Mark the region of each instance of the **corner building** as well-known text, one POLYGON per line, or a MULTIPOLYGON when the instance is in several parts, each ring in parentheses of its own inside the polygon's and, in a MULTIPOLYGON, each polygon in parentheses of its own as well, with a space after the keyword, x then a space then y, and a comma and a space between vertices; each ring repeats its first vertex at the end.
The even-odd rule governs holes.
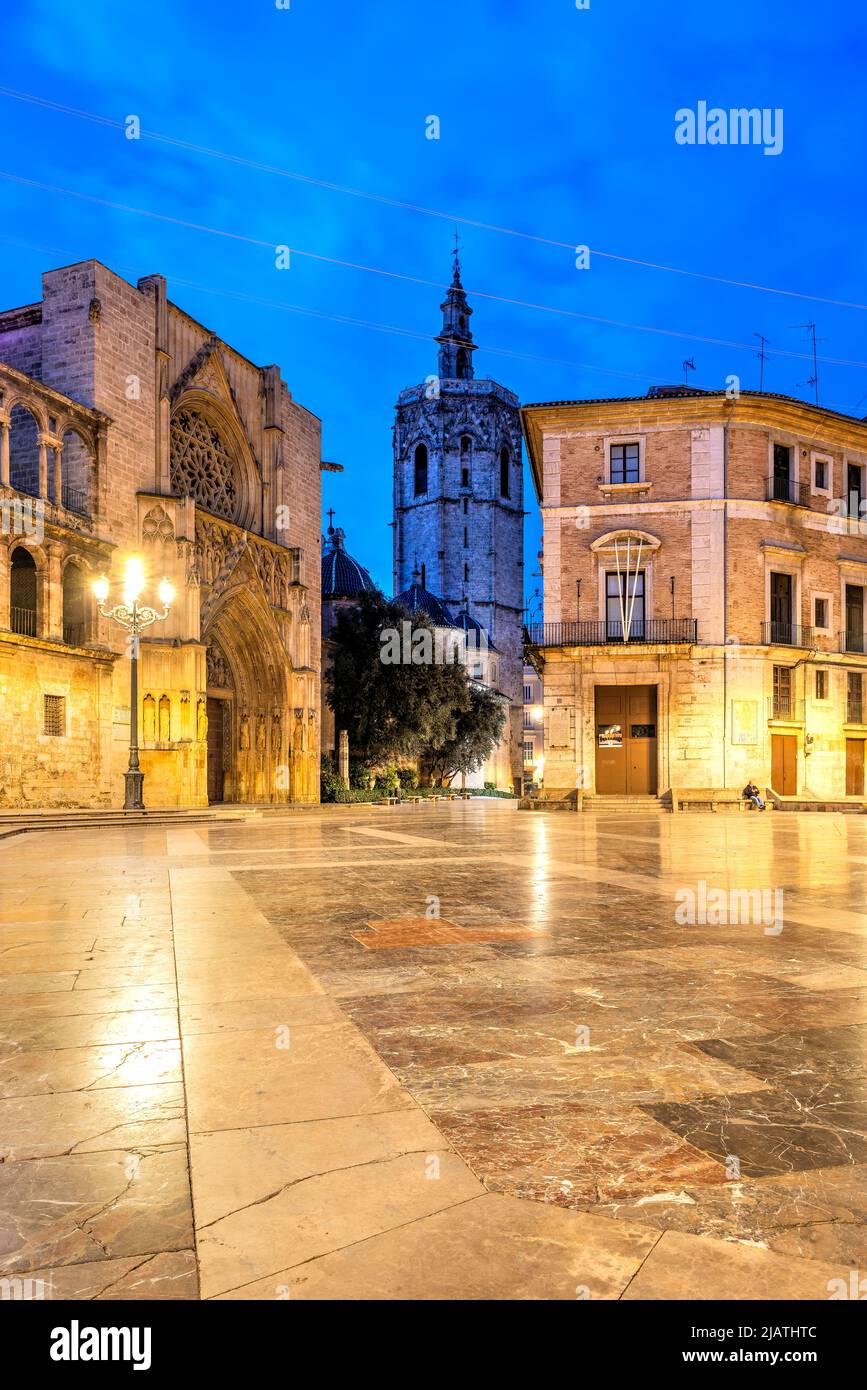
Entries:
POLYGON ((739 397, 662 387, 646 398, 555 402, 523 407, 523 425, 543 521, 544 620, 527 633, 544 667, 545 793, 654 796, 676 789, 739 790, 750 779, 772 792, 779 805, 858 804, 865 793, 867 637, 867 423, 784 396, 744 392, 739 397))
POLYGON ((140 644, 139 727, 146 805, 198 807, 214 802, 276 803, 318 801, 320 423, 292 398, 276 366, 257 366, 167 299, 165 279, 153 274, 132 285, 93 259, 43 274, 41 301, 0 314, 0 507, 0 804, 9 807, 122 806, 129 731, 129 667, 123 629, 97 614, 91 582, 103 572, 111 579, 111 602, 119 602, 126 560, 133 553, 143 558, 146 581, 142 602, 156 602, 156 587, 164 574, 177 591, 169 618, 147 629, 140 644))

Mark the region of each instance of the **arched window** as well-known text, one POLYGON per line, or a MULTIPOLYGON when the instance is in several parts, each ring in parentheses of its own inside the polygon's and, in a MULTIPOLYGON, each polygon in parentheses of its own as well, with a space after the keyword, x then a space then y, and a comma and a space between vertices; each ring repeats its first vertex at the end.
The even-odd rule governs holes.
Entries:
POLYGON ((12 632, 27 636, 37 636, 37 572, 36 563, 31 553, 20 545, 13 552, 11 562, 10 597, 10 625, 12 632))
POLYGON ((468 370, 469 358, 466 350, 462 347, 458 349, 456 357, 456 374, 458 379, 468 379, 468 370))
POLYGON ((39 497, 39 447, 38 443, 39 425, 33 414, 27 408, 15 404, 10 415, 10 481, 12 487, 31 496, 39 497))
POLYGON ((414 455, 414 496, 424 495, 428 488, 428 451, 425 444, 421 443, 416 447, 414 455))
POLYGON ((465 435, 461 439, 460 447, 461 461, 461 488, 470 488, 471 482, 472 442, 470 437, 465 435))
POLYGON ((464 569, 464 581, 467 582, 469 581, 469 565, 465 562, 464 569))
POLYGON ((510 457, 508 448, 504 445, 500 452, 500 496, 508 499, 510 496, 510 457))
POLYGON ((170 442, 170 473, 172 489, 182 496, 190 496, 206 511, 229 520, 235 520, 239 501, 238 474, 234 458, 219 429, 199 412, 189 408, 180 408, 172 418, 170 442))
POLYGON ((90 514, 90 489, 92 464, 91 457, 85 444, 80 435, 75 430, 69 430, 63 435, 62 460, 62 505, 69 510, 85 516, 90 514))
POLYGON ((83 646, 88 639, 89 598, 84 573, 79 565, 72 563, 67 565, 63 575, 62 592, 63 614, 63 640, 67 645, 83 646))

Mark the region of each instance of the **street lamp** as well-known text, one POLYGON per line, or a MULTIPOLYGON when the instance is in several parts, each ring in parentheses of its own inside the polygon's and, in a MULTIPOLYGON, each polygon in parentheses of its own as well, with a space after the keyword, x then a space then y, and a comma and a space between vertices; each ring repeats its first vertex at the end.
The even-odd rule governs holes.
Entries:
POLYGON ((142 561, 133 555, 127 562, 122 603, 111 607, 106 607, 109 591, 109 580, 104 574, 93 582, 92 588, 101 616, 114 620, 130 634, 131 685, 129 765, 125 777, 124 810, 143 810, 143 774, 140 770, 138 740, 138 664, 140 631, 156 621, 166 619, 175 596, 172 584, 165 578, 159 583, 158 594, 164 610, 160 613, 150 606, 139 605, 138 600, 144 586, 144 574, 142 561))

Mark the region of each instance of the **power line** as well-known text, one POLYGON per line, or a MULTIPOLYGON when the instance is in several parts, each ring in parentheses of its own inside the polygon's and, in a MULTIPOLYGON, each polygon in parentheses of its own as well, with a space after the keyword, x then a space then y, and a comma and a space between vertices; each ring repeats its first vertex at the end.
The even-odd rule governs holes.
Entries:
MULTIPOLYGON (((429 343, 433 340, 430 333, 401 326, 382 323, 246 293, 207 285, 168 273, 166 279, 171 285, 220 298, 251 304, 260 307, 309 317, 429 343)), ((626 371, 614 368, 491 345, 485 343, 485 353, 511 359, 548 364, 653 385, 664 385, 670 381, 670 376, 626 371)), ((23 239, 0 235, 0 243, 18 246, 44 254, 65 256, 78 254, 66 248, 35 243, 23 239)), ((117 267, 138 276, 140 266, 115 260, 117 267)), ((849 415, 855 412, 841 405, 830 405, 825 408, 849 415)), ((716 391, 720 389, 717 383, 698 384, 697 390, 716 391)))
MULTIPOLYGON (((0 177, 14 183, 73 198, 196 231, 274 251, 274 242, 188 220, 127 204, 0 170, 0 177)), ((753 351, 752 345, 653 326, 623 321, 492 293, 469 287, 466 292, 475 298, 606 326, 693 341, 738 351, 753 351)), ((290 255, 439 290, 448 289, 446 283, 379 267, 375 267, 298 248, 292 246, 290 255)), ((821 357, 821 361, 833 365, 867 368, 866 361, 821 357)), ((803 360, 811 360, 811 354, 779 349, 777 355, 803 360)))
MULTIPOLYGON (((564 241, 436 209, 307 175, 162 133, 141 128, 139 133, 141 138, 324 189, 474 228, 574 252, 574 241, 564 241)), ((687 269, 590 247, 591 255, 621 263, 745 289, 844 308, 866 310, 867 304, 830 298, 687 269)), ((112 129, 125 130, 124 122, 0 85, 0 95, 35 105, 112 129)))

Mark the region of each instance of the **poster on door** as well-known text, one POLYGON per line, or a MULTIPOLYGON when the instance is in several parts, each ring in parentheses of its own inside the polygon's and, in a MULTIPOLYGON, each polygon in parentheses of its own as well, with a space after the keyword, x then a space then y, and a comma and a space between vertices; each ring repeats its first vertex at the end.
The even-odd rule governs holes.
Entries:
POLYGON ((601 748, 619 748, 623 746, 623 733, 621 724, 598 725, 598 746, 601 748))

